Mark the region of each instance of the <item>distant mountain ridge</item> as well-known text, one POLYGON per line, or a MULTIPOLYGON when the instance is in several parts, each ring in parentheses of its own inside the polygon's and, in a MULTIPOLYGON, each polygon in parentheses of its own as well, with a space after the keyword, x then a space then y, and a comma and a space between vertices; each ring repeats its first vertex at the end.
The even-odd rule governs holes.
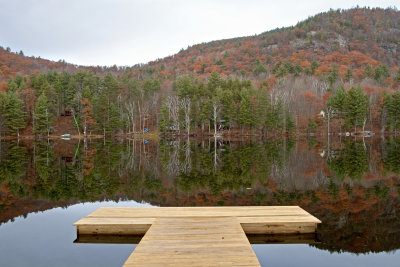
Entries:
POLYGON ((275 65, 280 61, 288 61, 301 66, 303 70, 310 68, 312 61, 317 61, 320 68, 317 73, 324 74, 331 65, 335 64, 342 67, 343 73, 343 66, 351 68, 360 74, 365 65, 377 66, 384 63, 390 67, 400 66, 400 12, 394 9, 382 9, 357 8, 348 10, 333 10, 313 16, 304 21, 300 22, 295 26, 265 32, 259 35, 215 41, 196 45, 182 51, 175 55, 156 61, 151 62, 139 71, 158 72, 161 76, 191 74, 199 75, 208 74, 214 71, 226 75, 238 75, 257 76, 268 71, 272 72, 275 65))
POLYGON ((22 54, 13 53, 8 49, 0 48, 0 79, 5 80, 18 74, 29 74, 36 70, 46 72, 51 70, 72 72, 81 69, 90 70, 96 72, 111 72, 116 73, 131 72, 139 77, 149 76, 170 79, 183 75, 190 74, 198 76, 206 76, 215 71, 223 75, 246 76, 251 79, 258 79, 267 73, 274 73, 274 68, 278 62, 291 61, 294 66, 299 65, 302 71, 311 71, 313 61, 318 62, 318 67, 312 70, 319 74, 325 74, 330 66, 337 64, 343 76, 346 68, 350 68, 355 72, 355 76, 360 76, 365 65, 377 66, 385 63, 390 69, 400 65, 400 12, 395 9, 367 8, 356 8, 347 10, 332 10, 318 14, 300 22, 295 26, 273 30, 252 36, 221 40, 198 44, 181 51, 177 54, 144 64, 138 64, 131 67, 119 67, 115 66, 108 68, 98 66, 88 67, 74 65, 61 61, 57 62, 33 57, 27 57, 22 54))

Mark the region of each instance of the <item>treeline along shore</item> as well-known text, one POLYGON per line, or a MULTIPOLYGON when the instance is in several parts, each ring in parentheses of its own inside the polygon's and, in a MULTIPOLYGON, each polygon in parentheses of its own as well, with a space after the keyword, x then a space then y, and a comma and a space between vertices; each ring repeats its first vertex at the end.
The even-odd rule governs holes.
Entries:
MULTIPOLYGON (((240 135, 279 136, 302 134, 317 134, 355 132, 370 130, 395 134, 399 128, 400 114, 400 93, 394 90, 368 91, 368 88, 357 85, 349 87, 347 83, 328 86, 321 97, 307 90, 303 93, 289 88, 274 89, 272 84, 277 82, 275 77, 259 85, 249 80, 221 76, 215 72, 205 79, 200 79, 194 76, 183 76, 175 80, 168 86, 165 81, 149 78, 140 80, 124 75, 116 77, 111 74, 100 76, 88 71, 80 71, 74 73, 60 72, 51 72, 26 76, 18 76, 8 80, 6 92, 0 92, 0 131, 2 136, 28 136, 43 137, 70 134, 80 136, 125 136, 141 134, 178 136, 187 135, 240 135)), ((306 76, 301 80, 306 81, 315 78, 306 76)), ((289 77, 297 80, 301 78, 289 77)))

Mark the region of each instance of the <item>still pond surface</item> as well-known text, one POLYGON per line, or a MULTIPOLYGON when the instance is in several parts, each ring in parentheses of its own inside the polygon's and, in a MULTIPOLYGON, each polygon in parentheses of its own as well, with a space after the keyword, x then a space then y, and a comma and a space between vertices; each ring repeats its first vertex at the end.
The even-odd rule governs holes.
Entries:
POLYGON ((264 266, 400 266, 400 140, 393 138, 381 139, 351 140, 331 140, 330 145, 314 140, 162 140, 156 141, 136 140, 92 141, 25 141, 1 142, 0 151, 0 266, 121 266, 135 248, 136 244, 90 244, 74 243, 77 231, 71 224, 102 206, 171 206, 262 205, 299 205, 323 221, 313 244, 252 244, 260 263, 264 266))

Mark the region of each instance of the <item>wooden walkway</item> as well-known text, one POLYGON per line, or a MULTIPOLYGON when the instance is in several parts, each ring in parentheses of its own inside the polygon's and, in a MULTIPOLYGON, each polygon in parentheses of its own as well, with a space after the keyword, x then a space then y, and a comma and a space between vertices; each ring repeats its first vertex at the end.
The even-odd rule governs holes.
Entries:
POLYGON ((315 232, 316 226, 320 221, 302 209, 296 206, 262 206, 260 207, 177 207, 131 208, 101 208, 75 223, 78 235, 145 235, 126 262, 124 266, 246 266, 259 266, 258 261, 245 234, 256 235, 261 234, 299 234, 315 232))

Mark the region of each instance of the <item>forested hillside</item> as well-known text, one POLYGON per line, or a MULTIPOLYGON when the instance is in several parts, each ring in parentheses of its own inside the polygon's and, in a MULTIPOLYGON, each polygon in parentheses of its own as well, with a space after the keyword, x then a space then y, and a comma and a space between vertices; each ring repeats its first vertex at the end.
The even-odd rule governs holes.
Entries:
POLYGON ((382 9, 357 8, 348 10, 334 10, 316 15, 292 27, 273 30, 259 35, 211 42, 189 47, 175 55, 149 63, 126 67, 83 67, 24 56, 23 53, 11 53, 9 49, 0 49, 0 132, 17 136, 21 130, 43 136, 54 133, 60 118, 66 116, 80 134, 129 134, 143 132, 144 128, 169 134, 257 134, 261 135, 309 132, 333 132, 371 130, 378 132, 397 132, 400 120, 400 12, 393 9, 382 9))

